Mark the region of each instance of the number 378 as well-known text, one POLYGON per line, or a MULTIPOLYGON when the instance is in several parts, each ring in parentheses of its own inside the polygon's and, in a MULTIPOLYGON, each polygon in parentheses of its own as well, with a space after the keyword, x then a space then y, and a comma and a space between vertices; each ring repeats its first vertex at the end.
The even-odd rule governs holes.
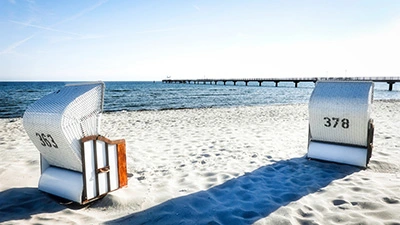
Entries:
POLYGON ((340 124, 342 128, 347 129, 349 128, 350 124, 349 119, 345 118, 341 119, 342 118, 330 117, 324 117, 325 122, 324 126, 327 127, 331 127, 335 128, 340 124))

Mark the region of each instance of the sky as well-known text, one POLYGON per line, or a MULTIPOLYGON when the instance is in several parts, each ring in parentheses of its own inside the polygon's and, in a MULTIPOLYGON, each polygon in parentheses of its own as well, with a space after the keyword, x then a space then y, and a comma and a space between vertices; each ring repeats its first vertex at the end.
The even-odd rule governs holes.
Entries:
POLYGON ((327 77, 400 77, 400 0, 359 0, 287 0, 283 1, 271 0, 199 0, 171 1, 135 0, 130 1, 116 0, 59 0, 55 1, 33 0, 0 0, 0 80, 6 81, 11 80, 23 81, 40 80, 82 81, 91 80, 158 81, 169 77, 174 79, 233 78, 327 77))

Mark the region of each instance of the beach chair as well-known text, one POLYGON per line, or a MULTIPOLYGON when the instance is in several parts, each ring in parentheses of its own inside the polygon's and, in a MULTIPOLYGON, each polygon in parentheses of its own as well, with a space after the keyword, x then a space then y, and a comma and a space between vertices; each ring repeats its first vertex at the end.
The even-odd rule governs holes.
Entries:
POLYGON ((307 157, 309 158, 346 164, 362 167, 366 167, 371 156, 373 144, 373 136, 374 130, 373 121, 370 117, 373 98, 373 88, 374 86, 372 82, 349 81, 319 81, 311 95, 309 103, 309 140, 307 157))
POLYGON ((125 139, 113 141, 99 135, 105 84, 97 81, 96 83, 76 84, 68 85, 57 91, 43 97, 28 107, 23 116, 23 125, 29 137, 40 153, 41 165, 41 175, 37 189, 78 203, 84 204, 99 198, 110 192, 118 189, 127 185, 127 177, 125 139))

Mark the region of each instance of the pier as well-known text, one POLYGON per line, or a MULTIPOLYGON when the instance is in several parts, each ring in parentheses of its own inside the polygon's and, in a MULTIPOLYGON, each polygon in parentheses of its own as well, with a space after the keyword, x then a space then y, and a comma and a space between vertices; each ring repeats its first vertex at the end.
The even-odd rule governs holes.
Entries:
POLYGON ((213 84, 217 85, 219 83, 223 83, 224 86, 228 82, 232 82, 234 86, 239 82, 243 82, 247 87, 249 82, 257 82, 260 87, 263 82, 274 82, 277 88, 280 82, 293 82, 295 87, 297 88, 300 82, 311 82, 315 83, 318 81, 328 80, 347 81, 363 81, 382 82, 386 82, 389 86, 388 90, 391 91, 393 90, 393 87, 396 82, 400 82, 400 77, 309 77, 307 78, 246 78, 240 79, 236 78, 230 79, 165 79, 161 81, 164 83, 195 84, 213 84))

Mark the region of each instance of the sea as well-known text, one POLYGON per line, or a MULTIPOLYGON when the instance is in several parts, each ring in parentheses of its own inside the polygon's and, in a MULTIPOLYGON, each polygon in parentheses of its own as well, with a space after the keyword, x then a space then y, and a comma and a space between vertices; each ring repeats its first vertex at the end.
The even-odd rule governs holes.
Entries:
MULTIPOLYGON (((314 87, 314 83, 300 82, 296 89, 293 82, 280 82, 277 88, 274 82, 263 82, 261 87, 257 82, 249 82, 247 87, 244 83, 239 82, 235 85, 229 82, 224 85, 221 82, 217 84, 183 84, 155 82, 133 82, 120 81, 116 82, 105 82, 104 112, 127 111, 152 110, 167 110, 201 108, 228 107, 281 104, 308 103, 309 99, 314 87)), ((67 84, 77 82, 0 82, 0 118, 15 118, 22 117, 27 107, 42 97, 50 93, 57 91, 67 84)), ((384 83, 375 83, 374 94, 374 100, 385 99, 400 99, 400 83, 395 84, 392 91, 388 91, 388 84, 384 83)))

